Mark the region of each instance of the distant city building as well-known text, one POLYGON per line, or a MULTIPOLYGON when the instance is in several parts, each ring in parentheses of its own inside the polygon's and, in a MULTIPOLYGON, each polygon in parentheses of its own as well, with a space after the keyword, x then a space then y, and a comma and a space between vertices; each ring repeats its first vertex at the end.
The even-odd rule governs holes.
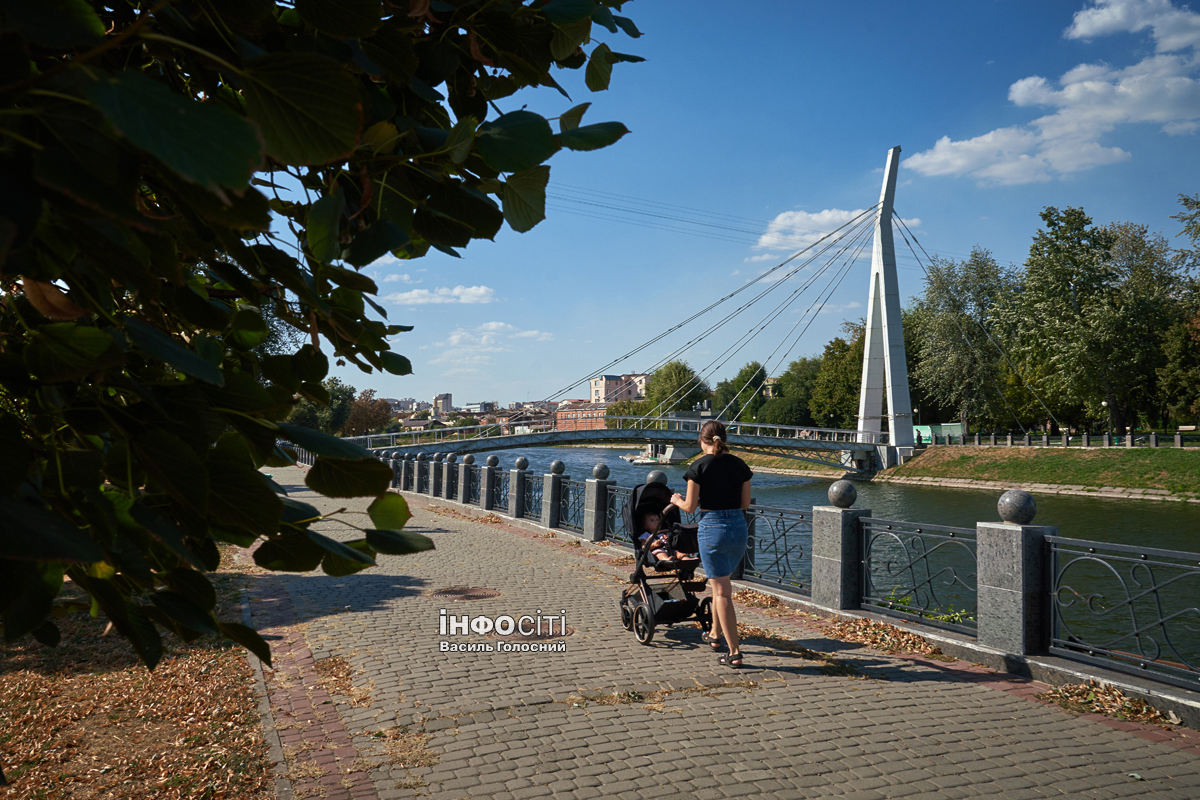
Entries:
POLYGON ((448 414, 454 410, 452 402, 452 393, 443 393, 435 396, 432 406, 433 410, 439 415, 448 414))
POLYGON ((769 377, 764 380, 761 390, 764 398, 772 398, 781 396, 781 388, 779 385, 779 378, 775 377, 769 377))
POLYGON ((614 402, 620 400, 634 400, 644 398, 648 374, 603 375, 592 378, 589 382, 590 386, 590 394, 589 401, 594 402, 614 402))
POLYGON ((558 430, 578 430, 601 429, 606 427, 607 404, 590 402, 586 400, 564 400, 559 404, 555 414, 556 426, 558 430))
POLYGON ((418 412, 426 410, 430 410, 433 406, 429 403, 424 401, 416 401, 413 411, 418 412))
POLYGON ((491 401, 482 401, 475 403, 469 403, 464 407, 465 412, 475 415, 496 411, 498 403, 491 401))
MULTIPOLYGON (((399 399, 389 398, 381 398, 386 402, 388 402, 391 408, 394 413, 401 413, 412 412, 419 410, 418 405, 418 401, 412 398, 399 399)), ((424 407, 429 407, 427 403, 424 407)))

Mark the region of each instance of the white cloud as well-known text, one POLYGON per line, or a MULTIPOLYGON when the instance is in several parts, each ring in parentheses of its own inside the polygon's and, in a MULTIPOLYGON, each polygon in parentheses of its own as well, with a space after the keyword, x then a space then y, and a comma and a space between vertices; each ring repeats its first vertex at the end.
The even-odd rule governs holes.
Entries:
POLYGON ((491 287, 481 286, 467 287, 460 285, 453 288, 443 287, 438 287, 432 290, 418 289, 390 294, 384 297, 384 301, 398 305, 415 305, 457 303, 466 304, 482 304, 494 302, 494 291, 491 287))
POLYGON ((1102 143, 1103 137, 1119 125, 1155 123, 1168 135, 1188 135, 1200 130, 1200 62, 1195 51, 1200 48, 1200 14, 1175 6, 1168 0, 1099 0, 1076 14, 1064 36, 1069 39, 1085 39, 1117 33, 1151 31, 1157 52, 1128 67, 1114 67, 1107 64, 1081 64, 1064 73, 1055 83, 1040 76, 1025 77, 1010 86, 1008 98, 1015 106, 1026 108, 1045 107, 1053 111, 1024 125, 1001 128, 973 138, 956 141, 945 135, 930 149, 906 158, 905 165, 924 175, 970 176, 985 184, 1009 185, 1039 182, 1130 159, 1131 153, 1102 143))
POLYGON ((427 363, 434 364, 454 364, 461 367, 471 365, 484 366, 489 365, 496 354, 514 352, 510 339, 545 341, 553 339, 553 334, 535 330, 523 330, 508 323, 493 321, 468 329, 460 327, 451 332, 445 340, 434 345, 443 351, 427 363))
POLYGON ((414 282, 408 274, 390 274, 382 279, 383 283, 397 282, 410 283, 414 282))
MULTIPOLYGON (((783 256, 771 253, 766 253, 764 254, 756 255, 744 259, 742 263, 750 263, 775 260, 781 260, 783 256)), ((740 270, 735 270, 731 275, 735 275, 739 274, 740 270)))
POLYGON ((851 302, 837 305, 826 305, 821 308, 819 314, 836 314, 841 315, 848 311, 861 308, 862 304, 856 300, 851 302))
MULTIPOLYGON (((759 237, 756 249, 786 250, 793 252, 805 248, 854 219, 866 213, 861 209, 851 211, 839 209, 827 209, 816 213, 793 211, 780 213, 769 225, 766 232, 759 237)), ((774 260, 782 260, 781 255, 763 254, 750 257, 747 261, 754 262, 774 260)), ((910 228, 920 225, 920 220, 915 218, 903 220, 910 228)))

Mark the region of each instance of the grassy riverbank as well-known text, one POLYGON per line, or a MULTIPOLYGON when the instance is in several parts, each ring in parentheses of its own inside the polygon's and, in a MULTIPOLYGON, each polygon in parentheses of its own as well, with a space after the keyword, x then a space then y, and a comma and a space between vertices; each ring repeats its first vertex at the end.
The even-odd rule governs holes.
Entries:
POLYGON ((939 446, 927 448, 906 464, 882 472, 879 477, 921 477, 996 481, 1027 485, 1036 483, 1094 488, 1113 487, 1160 490, 1183 496, 1200 496, 1200 450, 1161 449, 1060 449, 939 446))

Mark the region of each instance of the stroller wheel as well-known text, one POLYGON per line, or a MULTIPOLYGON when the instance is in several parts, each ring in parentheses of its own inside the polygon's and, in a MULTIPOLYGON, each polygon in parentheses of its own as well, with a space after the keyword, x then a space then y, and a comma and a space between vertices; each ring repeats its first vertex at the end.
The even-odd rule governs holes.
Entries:
POLYGON ((624 600, 620 604, 621 622, 624 630, 633 630, 633 613, 624 600))
POLYGON ((634 609, 633 618, 633 630, 638 641, 646 646, 651 642, 654 632, 654 622, 653 615, 649 608, 643 603, 639 603, 634 609))
POLYGON ((713 622, 712 601, 712 597, 704 597, 700 602, 696 615, 698 620, 706 631, 711 631, 713 622))

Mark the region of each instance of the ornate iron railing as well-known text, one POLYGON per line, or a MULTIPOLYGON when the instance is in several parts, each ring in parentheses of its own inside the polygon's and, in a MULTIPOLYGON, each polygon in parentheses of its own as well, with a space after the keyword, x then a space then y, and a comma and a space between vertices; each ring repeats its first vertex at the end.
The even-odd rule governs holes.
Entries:
POLYGON ((977 612, 977 557, 975 529, 860 517, 863 572, 862 607, 970 634, 975 633, 977 612))
POLYGON ((606 538, 631 545, 633 544, 633 534, 626 528, 623 516, 623 509, 632 494, 632 489, 625 487, 609 486, 607 492, 606 527, 606 538))
POLYGON ((416 466, 416 479, 417 485, 415 490, 417 493, 428 494, 430 491, 430 479, 431 475, 428 465, 431 462, 419 462, 414 462, 416 466))
POLYGON ((481 505, 480 499, 481 489, 482 467, 475 465, 469 465, 466 474, 468 482, 466 497, 467 504, 481 505))
POLYGON ((1047 536, 1051 554, 1051 653, 1112 668, 1142 674, 1192 689, 1200 688, 1200 566, 1200 554, 1047 536))
POLYGON ((527 473, 524 482, 524 490, 523 512, 525 518, 540 520, 542 513, 544 482, 542 476, 527 473))
POLYGON ((446 473, 443 483, 443 497, 457 501, 458 495, 457 489, 458 485, 458 467, 455 463, 446 473))
POLYGON ((560 527, 579 531, 583 531, 585 503, 585 482, 564 480, 561 485, 561 493, 559 515, 559 523, 560 527))
POLYGON ((415 462, 408 461, 405 464, 403 471, 403 484, 401 488, 405 491, 412 491, 413 487, 415 462))
POLYGON ((510 471, 498 469, 495 472, 495 479, 493 485, 493 491, 492 506, 494 510, 501 511, 507 513, 509 509, 510 479, 510 471))
POLYGON ((744 568, 744 578, 766 583, 793 590, 799 588, 805 593, 811 593, 812 571, 811 553, 812 545, 812 524, 811 507, 798 509, 752 505, 747 512, 751 533, 744 568))

